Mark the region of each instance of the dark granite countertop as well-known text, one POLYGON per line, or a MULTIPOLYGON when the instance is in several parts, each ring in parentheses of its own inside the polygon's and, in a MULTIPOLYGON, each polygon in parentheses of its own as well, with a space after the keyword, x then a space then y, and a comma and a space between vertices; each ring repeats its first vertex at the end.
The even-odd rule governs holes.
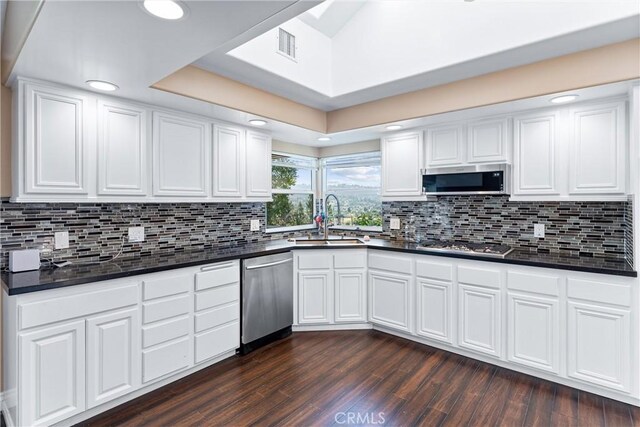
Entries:
POLYGON ((472 254, 454 254, 426 252, 416 248, 416 244, 399 241, 373 239, 364 246, 316 246, 312 245, 298 246, 285 240, 224 246, 198 251, 175 252, 132 258, 124 258, 105 263, 83 264, 71 264, 65 267, 16 273, 5 272, 1 274, 2 285, 9 295, 14 295, 120 278, 174 269, 285 252, 295 249, 348 249, 368 247, 383 250, 464 259, 587 272, 632 277, 637 277, 637 272, 624 260, 590 257, 564 257, 553 254, 536 253, 523 251, 514 251, 505 258, 490 258, 472 254))

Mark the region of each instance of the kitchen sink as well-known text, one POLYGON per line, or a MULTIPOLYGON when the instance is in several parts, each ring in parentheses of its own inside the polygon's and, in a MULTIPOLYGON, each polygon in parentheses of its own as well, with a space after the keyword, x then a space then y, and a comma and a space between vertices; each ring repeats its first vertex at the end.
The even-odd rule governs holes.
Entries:
POLYGON ((335 240, 327 240, 326 243, 327 245, 336 246, 345 246, 360 245, 364 245, 364 244, 361 240, 357 239, 337 239, 335 240))
POLYGON ((321 239, 290 239, 289 241, 293 243, 297 246, 321 246, 325 245, 332 246, 350 246, 365 245, 361 240, 353 238, 346 238, 344 239, 327 239, 329 240, 321 239))
POLYGON ((303 239, 305 240, 290 239, 289 241, 293 243, 297 246, 313 246, 324 245, 328 244, 328 240, 320 239, 303 239))

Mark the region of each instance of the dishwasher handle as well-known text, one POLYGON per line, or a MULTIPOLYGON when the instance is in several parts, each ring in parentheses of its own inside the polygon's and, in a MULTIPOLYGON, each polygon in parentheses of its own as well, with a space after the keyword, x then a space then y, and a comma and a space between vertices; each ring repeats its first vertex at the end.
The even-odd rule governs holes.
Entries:
POLYGON ((252 266, 246 266, 245 269, 248 270, 253 270, 257 269, 270 267, 292 262, 292 258, 290 258, 283 260, 269 263, 256 265, 252 266))

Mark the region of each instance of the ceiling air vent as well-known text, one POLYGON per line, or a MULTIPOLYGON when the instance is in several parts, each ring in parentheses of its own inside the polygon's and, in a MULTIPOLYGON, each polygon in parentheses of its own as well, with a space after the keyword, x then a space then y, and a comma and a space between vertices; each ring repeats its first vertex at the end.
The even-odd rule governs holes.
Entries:
POLYGON ((278 52, 283 55, 291 59, 296 60, 296 48, 295 41, 296 39, 294 35, 286 31, 279 27, 278 46, 278 52))

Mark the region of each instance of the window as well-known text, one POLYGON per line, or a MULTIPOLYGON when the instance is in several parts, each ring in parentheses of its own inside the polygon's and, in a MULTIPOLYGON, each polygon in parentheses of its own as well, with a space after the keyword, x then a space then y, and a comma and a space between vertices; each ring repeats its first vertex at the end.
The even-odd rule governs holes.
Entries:
POLYGON ((311 228, 314 224, 313 218, 314 214, 317 160, 313 158, 272 153, 272 177, 273 201, 267 203, 267 230, 272 231, 283 231, 304 228, 311 228))
POLYGON ((324 201, 329 194, 335 195, 339 201, 340 207, 339 214, 334 198, 330 199, 327 207, 330 223, 334 223, 333 217, 338 219, 337 228, 382 230, 381 171, 380 152, 323 159, 324 185, 324 201))

